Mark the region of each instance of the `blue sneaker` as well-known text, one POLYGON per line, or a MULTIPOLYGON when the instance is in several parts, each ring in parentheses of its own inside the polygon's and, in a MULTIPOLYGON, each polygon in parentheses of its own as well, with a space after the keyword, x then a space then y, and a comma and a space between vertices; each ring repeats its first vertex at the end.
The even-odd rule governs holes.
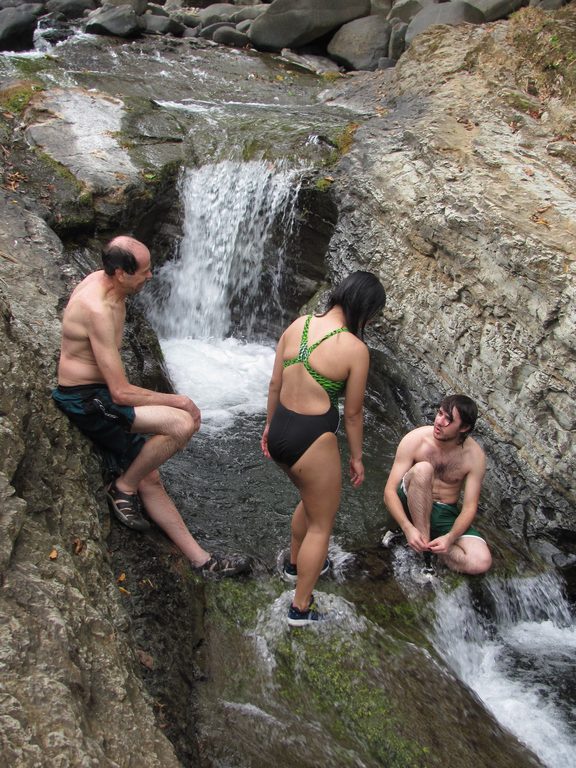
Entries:
MULTIPOLYGON (((294 564, 287 561, 284 565, 282 572, 282 576, 285 581, 296 582, 297 580, 297 566, 294 564)), ((330 569, 332 565, 332 561, 327 557, 320 573, 320 576, 324 576, 330 569)))
POLYGON ((316 623, 324 620, 325 616, 317 610, 314 600, 314 596, 312 595, 310 604, 308 610, 304 611, 301 611, 293 605, 290 606, 288 613, 288 625, 295 627, 300 627, 316 623))

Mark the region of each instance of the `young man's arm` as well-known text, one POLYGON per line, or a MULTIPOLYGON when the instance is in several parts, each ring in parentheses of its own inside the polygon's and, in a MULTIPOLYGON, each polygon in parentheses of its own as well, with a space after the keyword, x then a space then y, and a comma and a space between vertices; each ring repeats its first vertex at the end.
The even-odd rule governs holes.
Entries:
POLYGON ((113 401, 118 404, 134 406, 161 405, 172 407, 187 411, 193 417, 199 429, 200 423, 200 411, 190 398, 184 395, 178 395, 157 392, 130 384, 126 376, 124 368, 116 342, 116 334, 113 319, 111 314, 100 309, 91 310, 87 319, 87 332, 96 363, 109 389, 113 401))
POLYGON ((384 502, 389 512, 401 528, 411 548, 419 552, 426 550, 428 546, 427 542, 405 513, 403 505, 397 493, 397 488, 405 474, 415 463, 415 454, 419 439, 415 430, 405 436, 400 442, 397 449, 394 462, 384 489, 384 502))

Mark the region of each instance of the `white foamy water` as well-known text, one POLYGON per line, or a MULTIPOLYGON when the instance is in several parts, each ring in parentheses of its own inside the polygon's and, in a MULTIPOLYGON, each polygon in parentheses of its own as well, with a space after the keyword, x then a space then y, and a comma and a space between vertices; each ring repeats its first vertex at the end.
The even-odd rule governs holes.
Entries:
POLYGON ((540 577, 511 580, 508 598, 501 580, 487 581, 489 591, 496 597, 497 623, 484 618, 474 609, 467 582, 448 594, 440 589, 437 594, 434 644, 442 657, 464 683, 476 693, 498 721, 536 754, 548 768, 576 768, 576 736, 570 722, 576 713, 572 706, 572 717, 567 716, 566 709, 553 687, 559 664, 572 669, 576 660, 576 633, 573 624, 566 624, 567 605, 556 579, 546 574, 540 577), (533 596, 546 594, 546 600, 536 604, 533 596), (537 611, 538 619, 530 620, 525 614, 537 611), (544 619, 541 614, 547 611, 550 617, 544 619))
POLYGON ((254 343, 246 343, 233 338, 208 340, 196 339, 173 339, 162 341, 162 348, 171 379, 177 391, 190 397, 201 410, 203 423, 202 432, 220 430, 230 427, 237 415, 265 413, 269 383, 275 352, 272 347, 254 343))

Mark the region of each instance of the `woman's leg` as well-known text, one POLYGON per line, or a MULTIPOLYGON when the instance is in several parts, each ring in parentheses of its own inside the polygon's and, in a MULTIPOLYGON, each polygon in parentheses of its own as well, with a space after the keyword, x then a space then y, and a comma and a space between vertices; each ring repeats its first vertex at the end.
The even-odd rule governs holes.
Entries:
POLYGON ((296 560, 298 575, 294 604, 298 609, 304 611, 308 609, 313 589, 318 579, 327 555, 329 540, 340 501, 341 489, 341 464, 336 435, 324 432, 289 470, 289 476, 300 492, 301 502, 296 508, 293 519, 292 531, 297 545, 299 536, 303 533, 296 560))

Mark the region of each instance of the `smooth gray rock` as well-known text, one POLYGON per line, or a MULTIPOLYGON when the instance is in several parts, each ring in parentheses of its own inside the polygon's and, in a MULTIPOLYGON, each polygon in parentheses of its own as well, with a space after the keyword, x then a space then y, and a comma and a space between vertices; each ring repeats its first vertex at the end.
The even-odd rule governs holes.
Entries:
POLYGON ((67 19, 74 19, 83 17, 86 11, 90 11, 96 9, 99 4, 96 0, 49 0, 46 4, 46 9, 52 13, 57 13, 61 14, 67 19))
POLYGON ((204 39, 210 40, 213 39, 213 35, 219 28, 226 27, 230 29, 235 29, 235 25, 233 23, 226 21, 218 21, 220 22, 215 22, 202 28, 198 36, 204 39))
POLYGON ((256 19, 251 27, 249 35, 253 44, 258 50, 269 51, 278 51, 285 47, 297 48, 311 42, 354 19, 370 15, 370 0, 274 0, 267 10, 256 19))
POLYGON ((252 6, 243 8, 230 16, 230 20, 237 23, 248 19, 253 20, 266 11, 269 5, 260 3, 252 6))
POLYGON ((186 27, 180 23, 168 16, 162 16, 154 14, 146 14, 141 17, 141 22, 143 25, 143 31, 149 34, 169 34, 178 37, 182 36, 186 27))
POLYGON ((398 60, 404 51, 405 47, 405 38, 408 27, 407 23, 397 20, 393 20, 391 23, 391 30, 390 35, 388 55, 391 59, 398 60))
POLYGON ((228 20, 239 11, 238 7, 230 3, 216 3, 199 10, 197 14, 200 19, 202 25, 205 26, 224 20, 228 20))
POLYGON ((486 22, 494 21, 508 16, 520 8, 526 5, 526 0, 466 0, 468 4, 474 6, 483 13, 486 22))
POLYGON ((86 26, 86 31, 93 34, 110 35, 127 38, 137 36, 141 33, 142 29, 139 18, 133 8, 129 4, 117 7, 108 7, 99 9, 90 14, 86 26))
POLYGON ((244 48, 250 46, 250 39, 246 34, 233 27, 222 26, 215 30, 214 34, 212 36, 212 40, 217 43, 220 44, 238 48, 244 48))
POLYGON ((378 60, 388 54, 391 25, 384 15, 372 15, 363 18, 357 19, 342 26, 330 41, 327 47, 328 54, 336 61, 349 69, 360 70, 375 70, 378 65, 378 60))
POLYGON ((453 0, 452 2, 436 4, 427 6, 417 13, 409 24, 405 37, 406 45, 409 45, 416 36, 430 27, 437 25, 457 25, 465 23, 482 24, 485 20, 482 12, 468 3, 461 0, 453 0))

